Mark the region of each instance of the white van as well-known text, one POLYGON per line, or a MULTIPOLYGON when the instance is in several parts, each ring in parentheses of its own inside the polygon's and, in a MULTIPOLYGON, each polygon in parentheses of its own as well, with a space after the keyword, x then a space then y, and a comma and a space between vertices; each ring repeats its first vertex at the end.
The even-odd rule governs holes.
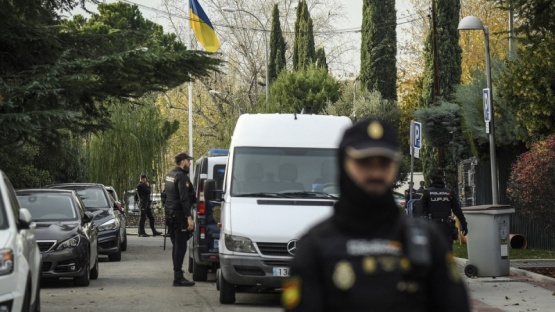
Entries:
MULTIPOLYGON (((280 114, 241 115, 238 121, 233 135, 223 189, 221 215, 221 230, 219 243, 220 269, 217 273, 217 286, 220 293, 220 302, 225 304, 234 303, 236 291, 248 290, 269 291, 281 288, 282 280, 289 275, 289 263, 295 253, 297 239, 312 226, 330 216, 339 191, 336 181, 337 149, 344 130, 352 124, 350 118, 333 116, 280 114)), ((205 187, 205 197, 210 193, 205 187)))

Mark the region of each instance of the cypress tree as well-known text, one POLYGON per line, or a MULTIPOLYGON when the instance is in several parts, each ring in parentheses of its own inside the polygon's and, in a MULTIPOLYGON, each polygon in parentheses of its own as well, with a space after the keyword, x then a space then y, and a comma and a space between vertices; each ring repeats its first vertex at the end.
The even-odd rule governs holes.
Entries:
POLYGON ((310 64, 314 62, 316 58, 313 28, 313 22, 309 12, 306 0, 301 0, 297 8, 297 18, 295 24, 295 35, 293 55, 293 65, 294 69, 304 69, 310 64))
POLYGON ((270 37, 270 48, 269 71, 269 78, 271 83, 276 79, 279 74, 281 70, 285 68, 286 64, 285 54, 286 50, 286 45, 285 40, 283 36, 279 18, 279 9, 277 3, 274 6, 272 16, 272 25, 270 37))
POLYGON ((396 62, 397 46, 395 0, 363 0, 362 44, 361 45, 361 68, 360 77, 363 85, 370 91, 378 91, 384 99, 397 100, 396 81, 397 77, 396 62))
POLYGON ((328 66, 325 51, 323 47, 317 49, 315 55, 316 53, 316 59, 315 63, 318 68, 322 68, 326 69, 327 72, 328 70, 328 66))
MULTIPOLYGON (((436 27, 437 37, 439 84, 439 88, 441 99, 448 101, 452 101, 456 90, 456 86, 460 84, 462 71, 462 50, 459 44, 459 32, 457 29, 460 11, 460 0, 436 0, 436 27)), ((425 44, 425 79, 422 97, 423 106, 439 105, 441 101, 434 101, 434 67, 433 23, 431 23, 431 28, 425 44)))

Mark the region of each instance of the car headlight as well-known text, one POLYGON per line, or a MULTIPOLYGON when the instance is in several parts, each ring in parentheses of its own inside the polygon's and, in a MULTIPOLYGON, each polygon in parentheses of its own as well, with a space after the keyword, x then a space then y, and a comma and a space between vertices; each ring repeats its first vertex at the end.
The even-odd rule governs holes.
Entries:
POLYGON ((14 255, 12 250, 10 249, 1 249, 0 252, 0 275, 6 275, 12 273, 14 269, 14 255))
POLYGON ((236 236, 230 235, 225 234, 225 245, 228 250, 237 252, 250 253, 257 253, 257 252, 251 240, 245 237, 236 236))
POLYGON ((77 235, 60 243, 56 249, 58 251, 65 250, 63 249, 75 247, 79 245, 80 241, 80 237, 81 236, 77 235))
POLYGON ((99 233, 101 231, 114 230, 119 228, 119 222, 117 219, 113 219, 111 220, 106 222, 99 226, 98 229, 99 233))

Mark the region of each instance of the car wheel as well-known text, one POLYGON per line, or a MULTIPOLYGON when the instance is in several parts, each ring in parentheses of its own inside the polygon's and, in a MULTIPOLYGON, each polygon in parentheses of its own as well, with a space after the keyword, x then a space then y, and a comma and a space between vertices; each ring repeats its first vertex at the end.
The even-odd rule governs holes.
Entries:
POLYGON ((220 298, 219 299, 221 304, 231 304, 235 303, 236 299, 235 296, 236 292, 235 285, 232 284, 226 281, 222 272, 220 271, 218 283, 219 285, 220 298))
POLYGON ((91 270, 90 277, 92 280, 96 280, 98 278, 99 274, 99 266, 98 255, 96 258, 94 267, 91 270))
POLYGON ((193 270, 192 274, 194 282, 195 281, 207 281, 208 267, 203 265, 198 264, 193 261, 193 270))
POLYGON ((193 273, 193 267, 194 259, 191 257, 189 257, 188 260, 188 271, 189 273, 193 273))
POLYGON ((89 286, 90 282, 91 274, 90 264, 89 255, 87 255, 84 273, 82 276, 78 277, 74 277, 74 286, 80 287, 84 287, 89 286))
POLYGON ((109 261, 114 262, 121 261, 121 255, 122 251, 120 241, 118 240, 119 245, 118 247, 118 251, 116 253, 108 255, 109 261))
POLYGON ((127 246, 128 242, 127 238, 126 229, 124 232, 124 240, 121 244, 121 251, 125 251, 127 250, 127 246))

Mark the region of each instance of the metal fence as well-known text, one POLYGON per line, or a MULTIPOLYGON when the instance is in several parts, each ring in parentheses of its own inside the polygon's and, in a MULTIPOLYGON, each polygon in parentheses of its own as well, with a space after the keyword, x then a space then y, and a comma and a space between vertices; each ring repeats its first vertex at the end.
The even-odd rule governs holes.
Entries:
MULTIPOLYGON (((459 192, 462 205, 466 206, 490 204, 492 202, 491 191, 491 178, 490 165, 489 161, 478 160, 475 157, 467 160, 462 161, 459 167, 459 192)), ((518 207, 515 207, 516 213, 511 216, 511 233, 524 235, 527 240, 529 248, 555 251, 555 224, 547 224, 538 219, 531 220, 520 213, 518 207)), ((500 203, 505 204, 510 203, 506 193, 507 185, 510 175, 511 164, 517 159, 517 152, 506 152, 498 154, 498 163, 499 169, 498 174, 500 203)))

